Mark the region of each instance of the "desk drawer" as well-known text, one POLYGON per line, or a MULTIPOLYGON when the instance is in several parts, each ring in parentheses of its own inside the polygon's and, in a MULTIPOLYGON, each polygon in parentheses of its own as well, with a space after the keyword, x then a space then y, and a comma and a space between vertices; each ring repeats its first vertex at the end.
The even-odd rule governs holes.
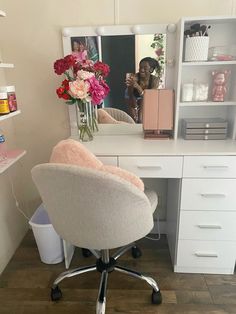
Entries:
POLYGON ((216 178, 236 178, 236 156, 185 156, 184 158, 183 173, 183 177, 216 178))
POLYGON ((236 254, 236 242, 230 241, 198 241, 184 240, 180 240, 178 246, 178 252, 177 263, 178 267, 194 268, 198 269, 198 270, 202 268, 202 272, 208 272, 204 269, 224 268, 234 269, 236 254))
POLYGON ((222 241, 227 240, 232 241, 232 240, 236 241, 236 212, 228 212, 206 211, 181 211, 180 217, 179 232, 179 239, 192 240, 220 240, 222 241))
POLYGON ((218 210, 222 211, 227 210, 236 210, 236 179, 183 179, 182 182, 181 205, 181 210, 218 210))
POLYGON ((146 178, 144 177, 167 178, 182 178, 182 165, 183 157, 164 157, 166 156, 158 157, 141 157, 137 156, 135 157, 119 157, 119 165, 120 167, 132 172, 141 177, 146 178))

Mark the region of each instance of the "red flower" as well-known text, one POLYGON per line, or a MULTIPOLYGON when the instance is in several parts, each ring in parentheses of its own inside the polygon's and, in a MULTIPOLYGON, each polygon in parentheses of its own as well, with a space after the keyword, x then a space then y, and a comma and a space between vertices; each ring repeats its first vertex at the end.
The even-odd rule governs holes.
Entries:
POLYGON ((56 92, 59 98, 64 98, 62 99, 69 100, 71 98, 69 94, 67 92, 69 88, 69 84, 68 80, 64 80, 62 83, 62 84, 57 90, 56 88, 56 92), (67 85, 67 81, 68 83, 68 88, 67 85))
POLYGON ((54 66, 54 70, 56 74, 60 75, 67 71, 70 68, 74 66, 76 62, 76 58, 74 56, 70 55, 69 55, 62 59, 60 59, 55 61, 54 66))
POLYGON ((110 67, 106 64, 102 63, 104 62, 97 61, 94 65, 93 67, 94 67, 95 72, 96 72, 100 75, 104 77, 105 77, 109 74, 110 70, 110 67))
POLYGON ((66 79, 62 81, 62 85, 67 92, 69 89, 69 80, 66 79))

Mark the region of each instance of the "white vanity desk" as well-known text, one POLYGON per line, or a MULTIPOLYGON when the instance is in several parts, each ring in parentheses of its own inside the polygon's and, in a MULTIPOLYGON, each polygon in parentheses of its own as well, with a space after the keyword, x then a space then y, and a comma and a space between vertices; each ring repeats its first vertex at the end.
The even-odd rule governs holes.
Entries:
MULTIPOLYGON (((222 274, 233 274, 236 256, 236 141, 231 140, 221 141, 153 140, 144 140, 141 131, 137 134, 123 135, 96 135, 93 141, 85 143, 86 147, 105 163, 119 166, 132 172, 143 178, 168 178, 167 205, 167 215, 166 230, 170 252, 175 272, 209 273, 222 274)), ((77 135, 72 135, 71 138, 78 140, 77 135)))

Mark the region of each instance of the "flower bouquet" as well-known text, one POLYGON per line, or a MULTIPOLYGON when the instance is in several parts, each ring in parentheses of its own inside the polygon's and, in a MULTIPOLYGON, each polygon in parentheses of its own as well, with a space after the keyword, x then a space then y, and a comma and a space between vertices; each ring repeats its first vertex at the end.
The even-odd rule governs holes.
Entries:
POLYGON ((66 78, 62 82, 60 87, 56 91, 59 98, 65 99, 67 104, 76 106, 76 111, 78 130, 79 128, 80 139, 84 141, 93 139, 93 132, 98 130, 95 110, 96 106, 100 104, 108 94, 110 90, 104 78, 108 75, 110 69, 108 65, 99 61, 94 63, 92 60, 88 60, 78 61, 74 55, 68 55, 65 57, 54 62, 54 70, 57 75, 61 75, 64 74, 66 78))

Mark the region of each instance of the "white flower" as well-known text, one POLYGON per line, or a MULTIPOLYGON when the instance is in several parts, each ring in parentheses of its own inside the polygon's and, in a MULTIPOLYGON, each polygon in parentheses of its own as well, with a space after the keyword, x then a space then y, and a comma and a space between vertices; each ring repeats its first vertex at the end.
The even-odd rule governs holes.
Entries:
POLYGON ((82 70, 79 70, 77 73, 77 79, 80 80, 85 80, 89 79, 94 76, 94 73, 82 70))
POLYGON ((76 80, 72 82, 69 82, 69 92, 72 97, 83 100, 84 99, 88 101, 90 98, 89 93, 88 95, 90 85, 88 82, 81 80, 76 80))

